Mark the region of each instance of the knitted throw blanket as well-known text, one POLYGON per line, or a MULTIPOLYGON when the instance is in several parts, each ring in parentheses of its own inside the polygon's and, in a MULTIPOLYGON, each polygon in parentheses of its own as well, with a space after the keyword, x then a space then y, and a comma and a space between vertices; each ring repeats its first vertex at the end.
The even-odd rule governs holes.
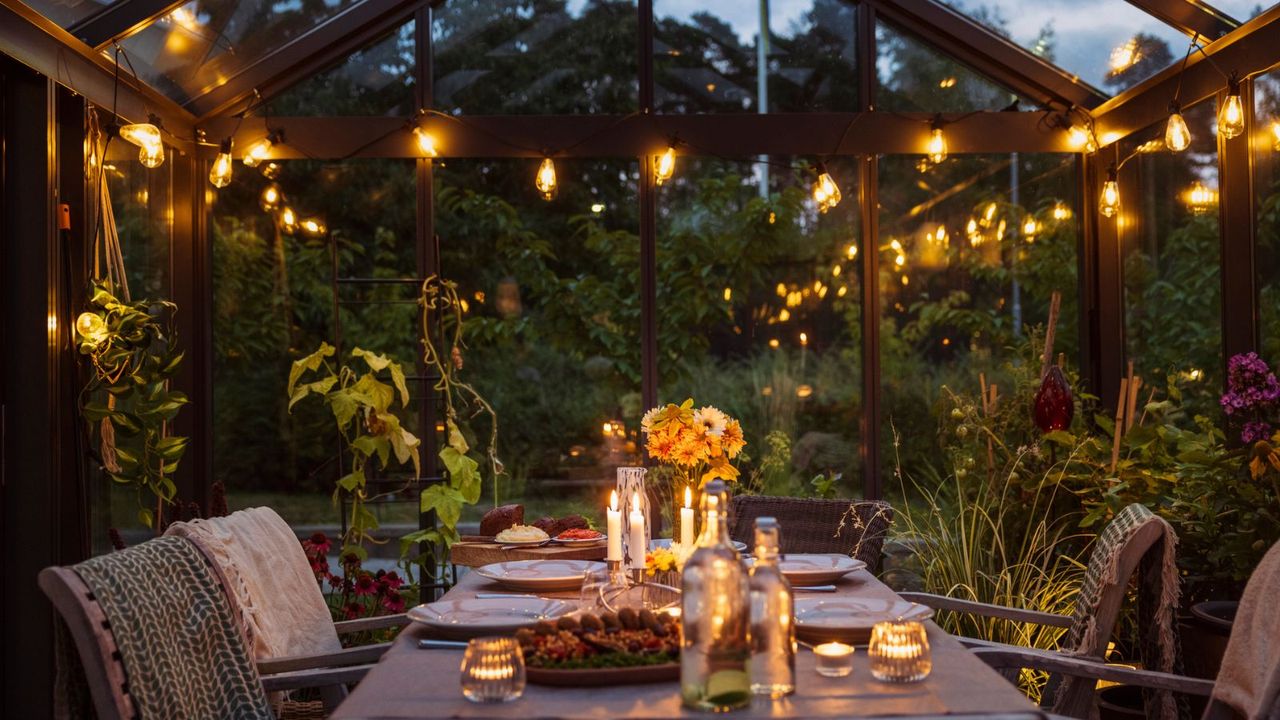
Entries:
POLYGON ((128 691, 141 720, 219 718, 253 720, 274 718, 257 672, 218 579, 200 552, 187 540, 174 537, 161 537, 121 551, 87 560, 73 568, 92 591, 109 622, 128 681, 128 691))
MULTIPOLYGON (((1171 673, 1179 671, 1179 646, 1175 617, 1180 595, 1180 586, 1175 554, 1177 538, 1171 526, 1142 505, 1131 504, 1118 513, 1098 537, 1076 603, 1072 626, 1060 646, 1068 652, 1100 660, 1106 648, 1098 648, 1096 619, 1105 589, 1127 580, 1118 576, 1121 557, 1126 546, 1140 529, 1152 524, 1160 529, 1160 537, 1143 556, 1138 566, 1138 625, 1141 632, 1139 652, 1144 667, 1171 673)), ((1167 691, 1151 692, 1147 697, 1148 715, 1156 708, 1161 719, 1172 720, 1185 715, 1185 702, 1167 691)), ((1060 683, 1057 700, 1061 704, 1082 683, 1093 686, 1094 680, 1066 677, 1060 683)))
MULTIPOLYGON (((1280 720, 1280 636, 1280 565, 1280 542, 1269 550, 1249 579, 1239 607, 1213 692, 1214 699, 1228 706, 1248 720, 1280 720)), ((1228 716, 1225 712, 1210 717, 1228 716)))

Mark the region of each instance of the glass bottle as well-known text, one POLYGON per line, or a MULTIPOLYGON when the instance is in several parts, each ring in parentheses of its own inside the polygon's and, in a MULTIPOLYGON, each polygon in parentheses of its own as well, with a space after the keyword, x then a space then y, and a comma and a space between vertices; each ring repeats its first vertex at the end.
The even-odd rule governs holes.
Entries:
POLYGON ((681 690, 684 706, 698 710, 720 712, 746 707, 751 701, 750 680, 747 670, 750 651, 748 640, 749 617, 747 575, 729 537, 727 527, 727 497, 724 482, 712 480, 704 489, 702 501, 702 530, 693 553, 682 570, 682 614, 681 690))
POLYGON ((751 651, 749 670, 752 693, 776 699, 794 692, 796 643, 794 624, 794 601, 792 589, 779 567, 780 530, 777 520, 771 517, 759 517, 755 523, 755 561, 749 576, 750 639, 751 651))

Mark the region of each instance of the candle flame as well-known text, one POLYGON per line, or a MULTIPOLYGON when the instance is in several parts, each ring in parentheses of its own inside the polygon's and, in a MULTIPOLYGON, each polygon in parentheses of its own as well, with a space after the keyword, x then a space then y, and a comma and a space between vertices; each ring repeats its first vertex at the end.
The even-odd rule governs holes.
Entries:
POLYGON ((618 499, 617 490, 611 491, 610 505, 610 509, 615 512, 618 511, 618 499))
POLYGON ((691 494, 691 490, 689 486, 686 486, 685 490, 684 501, 684 508, 691 508, 691 502, 692 498, 691 494))
POLYGON ((640 502, 638 492, 633 492, 632 506, 633 510, 638 510, 640 507, 640 502))

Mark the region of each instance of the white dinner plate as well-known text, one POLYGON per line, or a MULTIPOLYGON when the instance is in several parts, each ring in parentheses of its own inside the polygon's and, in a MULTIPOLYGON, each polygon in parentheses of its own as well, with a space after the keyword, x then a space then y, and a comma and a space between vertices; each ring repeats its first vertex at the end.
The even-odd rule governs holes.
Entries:
POLYGON ((511 589, 536 592, 569 591, 581 589, 584 574, 590 570, 604 570, 606 566, 604 562, 579 560, 547 559, 500 562, 476 568, 475 572, 481 576, 511 589))
POLYGON ((785 554, 779 562, 779 568, 790 583, 795 586, 806 586, 830 584, 851 573, 866 568, 866 562, 840 554, 785 554))
POLYGON ((497 540, 495 535, 494 543, 504 546, 517 547, 522 547, 542 545, 548 543, 550 539, 517 541, 501 541, 497 540))
MULTIPOLYGON (((659 538, 650 540, 650 549, 663 548, 669 548, 673 542, 671 538, 659 538)), ((740 553, 744 553, 748 550, 748 546, 744 543, 737 541, 731 541, 732 546, 740 553)))
POLYGON ((932 617, 934 611, 926 606, 899 599, 890 600, 875 598, 846 597, 842 598, 811 598, 803 597, 796 600, 795 611, 797 637, 810 642, 823 642, 834 640, 857 643, 866 642, 869 638, 872 627, 879 622, 901 619, 921 621, 932 617))
POLYGON ((542 620, 553 620, 569 613, 573 608, 570 604, 559 600, 539 598, 517 598, 483 599, 468 598, 457 600, 436 602, 417 606, 409 610, 407 614, 411 620, 431 628, 439 635, 451 639, 464 640, 487 635, 502 635, 514 633, 518 629, 531 626, 542 620))
POLYGON ((554 543, 569 546, 588 546, 603 543, 608 537, 602 534, 599 538, 579 539, 564 539, 556 538, 551 541, 554 543))

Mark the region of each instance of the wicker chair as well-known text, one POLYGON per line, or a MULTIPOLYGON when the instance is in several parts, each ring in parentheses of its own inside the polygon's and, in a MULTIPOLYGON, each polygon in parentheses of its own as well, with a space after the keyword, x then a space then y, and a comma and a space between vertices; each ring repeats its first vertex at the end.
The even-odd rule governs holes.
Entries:
POLYGON ((775 517, 781 525, 781 552, 786 553, 836 553, 853 556, 866 563, 871 572, 878 570, 884 540, 893 518, 892 507, 881 501, 859 501, 738 495, 731 500, 730 534, 733 539, 750 545, 754 538, 754 521, 760 517, 775 517))

